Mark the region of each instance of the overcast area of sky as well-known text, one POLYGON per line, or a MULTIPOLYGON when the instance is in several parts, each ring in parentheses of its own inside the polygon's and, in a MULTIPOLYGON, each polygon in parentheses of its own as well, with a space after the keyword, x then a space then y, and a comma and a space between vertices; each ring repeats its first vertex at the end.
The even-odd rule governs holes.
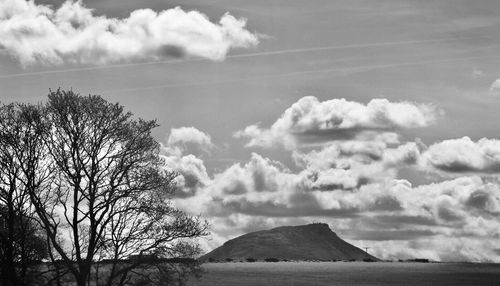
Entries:
POLYGON ((100 94, 109 101, 121 103, 138 117, 159 120, 154 135, 162 144, 162 151, 170 166, 181 174, 175 201, 184 210, 205 215, 212 226, 212 237, 202 241, 207 250, 244 232, 284 225, 323 221, 341 236, 358 246, 370 246, 374 254, 384 258, 425 257, 442 260, 500 261, 500 140, 500 91, 499 20, 500 2, 493 0, 452 0, 430 1, 394 0, 194 0, 178 1, 156 0, 83 0, 82 4, 65 4, 60 0, 39 0, 29 4, 24 0, 0 0, 0 101, 40 102, 45 100, 49 89, 70 88, 82 94, 100 94))

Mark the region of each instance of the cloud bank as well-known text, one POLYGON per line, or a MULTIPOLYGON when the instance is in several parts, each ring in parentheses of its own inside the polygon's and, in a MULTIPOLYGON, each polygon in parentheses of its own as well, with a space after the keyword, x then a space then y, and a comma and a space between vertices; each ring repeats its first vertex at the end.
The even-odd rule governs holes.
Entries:
MULTIPOLYGON (((180 208, 207 216, 212 224, 213 238, 206 249, 218 246, 226 240, 246 232, 286 225, 302 224, 320 221, 327 223, 343 237, 358 246, 369 245, 374 255, 386 259, 400 259, 420 257, 445 261, 500 261, 500 230, 500 140, 485 138, 475 141, 467 137, 434 142, 429 147, 419 140, 406 141, 397 133, 403 129, 424 127, 433 123, 440 114, 439 110, 426 104, 408 103, 393 103, 386 100, 373 100, 366 104, 337 99, 321 102, 313 97, 306 97, 293 104, 267 130, 254 125, 238 132, 236 136, 248 138, 250 146, 289 148, 295 166, 289 166, 257 153, 252 153, 248 161, 237 163, 211 174, 203 172, 203 183, 190 195, 177 198, 175 202, 180 208), (413 185, 411 176, 430 176, 436 182, 413 185), (412 175, 401 175, 400 170, 412 170, 412 175)), ((191 141, 206 142, 206 136, 192 136, 191 141)), ((198 166, 205 166, 202 158, 195 156, 198 166)))
POLYGON ((24 66, 36 64, 57 65, 65 63, 101 64, 139 60, 154 60, 170 57, 199 57, 214 60, 223 60, 230 49, 251 47, 258 43, 257 36, 245 29, 246 20, 236 18, 227 13, 221 17, 218 23, 213 23, 202 13, 195 11, 185 11, 178 7, 158 12, 148 9, 135 10, 126 18, 120 19, 94 15, 93 11, 83 5, 81 1, 74 2, 69 0, 56 9, 49 6, 37 4, 33 1, 19 0, 2 0, 0 4, 0 50, 12 56, 24 66))
POLYGON ((497 181, 475 175, 465 176, 426 185, 414 186, 407 180, 398 178, 393 168, 397 164, 401 166, 413 165, 419 152, 414 143, 407 143, 395 148, 388 148, 375 152, 378 156, 369 155, 362 149, 347 153, 341 151, 344 146, 329 146, 322 150, 301 154, 303 168, 295 173, 279 162, 253 153, 249 161, 243 164, 235 164, 220 172, 213 175, 204 187, 199 189, 196 195, 177 200, 176 204, 181 207, 209 217, 218 238, 212 247, 244 232, 290 224, 298 224, 322 221, 329 223, 333 229, 357 245, 371 245, 373 253, 379 257, 389 259, 423 257, 437 260, 456 261, 499 261, 500 257, 495 253, 500 235, 500 189, 497 181), (327 164, 331 162, 341 162, 337 164, 327 164))
POLYGON ((272 124, 270 128, 264 129, 256 125, 251 125, 235 133, 236 138, 249 138, 248 147, 269 147, 283 145, 287 148, 294 149, 300 141, 315 140, 321 139, 326 140, 344 140, 356 138, 373 131, 396 130, 402 128, 409 128, 424 127, 433 123, 440 112, 430 105, 405 102, 391 102, 385 99, 373 99, 366 104, 340 99, 334 99, 321 102, 315 97, 308 96, 302 98, 286 110, 277 121, 272 124))

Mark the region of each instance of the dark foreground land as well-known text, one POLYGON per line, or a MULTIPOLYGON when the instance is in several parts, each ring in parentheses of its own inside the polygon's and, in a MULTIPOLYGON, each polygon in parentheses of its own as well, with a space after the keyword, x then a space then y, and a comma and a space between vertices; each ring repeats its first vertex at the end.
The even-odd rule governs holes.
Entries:
POLYGON ((287 286, 330 285, 500 285, 500 264, 445 263, 419 263, 379 262, 375 263, 357 262, 289 262, 267 263, 263 262, 241 263, 209 263, 204 265, 206 272, 199 281, 191 280, 187 285, 194 286, 215 286, 236 285, 240 286, 259 285, 287 286))

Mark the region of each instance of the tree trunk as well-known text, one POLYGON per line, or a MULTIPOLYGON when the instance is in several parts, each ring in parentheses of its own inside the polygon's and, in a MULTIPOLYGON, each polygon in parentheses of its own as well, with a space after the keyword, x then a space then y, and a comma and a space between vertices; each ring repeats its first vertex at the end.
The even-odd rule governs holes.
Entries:
POLYGON ((5 271, 4 276, 6 278, 8 286, 17 286, 17 274, 15 265, 14 252, 14 243, 15 229, 14 215, 15 215, 12 204, 9 202, 8 207, 7 228, 8 236, 6 242, 4 253, 5 257, 5 263, 4 267, 5 271))
POLYGON ((88 264, 82 264, 79 268, 79 273, 76 277, 77 286, 88 286, 87 283, 89 279, 90 275, 91 265, 91 263, 86 263, 88 264))
MULTIPOLYGON (((12 263, 7 263, 7 265, 4 265, 5 269, 4 267, 5 273, 2 274, 4 274, 5 284, 7 286, 17 286, 16 272, 15 265, 12 263)), ((8 256, 7 259, 8 261, 12 261, 8 256)))
POLYGON ((76 277, 76 282, 77 286, 87 286, 87 275, 83 275, 81 274, 76 277))

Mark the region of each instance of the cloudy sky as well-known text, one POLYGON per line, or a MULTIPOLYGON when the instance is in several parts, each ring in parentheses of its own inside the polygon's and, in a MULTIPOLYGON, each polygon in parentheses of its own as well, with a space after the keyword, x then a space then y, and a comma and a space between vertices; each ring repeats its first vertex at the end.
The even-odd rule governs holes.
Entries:
POLYGON ((39 102, 45 100, 49 88, 70 88, 83 94, 99 94, 111 101, 121 103, 139 117, 159 120, 155 133, 170 168, 180 173, 174 203, 187 211, 205 216, 211 224, 212 236, 201 241, 207 251, 244 232, 286 225, 324 221, 342 237, 382 258, 425 257, 438 260, 500 261, 500 64, 498 31, 500 27, 500 2, 493 0, 452 0, 430 1, 394 0, 184 0, 84 0, 80 2, 65 2, 61 0, 0 0, 0 101, 39 102))

